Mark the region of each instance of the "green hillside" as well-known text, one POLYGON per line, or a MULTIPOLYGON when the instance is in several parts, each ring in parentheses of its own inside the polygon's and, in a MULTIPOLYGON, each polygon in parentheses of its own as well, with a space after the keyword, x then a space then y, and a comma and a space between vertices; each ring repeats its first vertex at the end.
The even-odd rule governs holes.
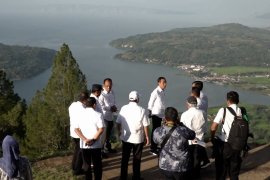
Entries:
POLYGON ((32 77, 36 75, 49 68, 52 64, 54 55, 56 54, 56 51, 51 49, 35 47, 23 46, 11 46, 0 43, 0 68, 5 70, 5 71, 10 79, 24 79, 32 77))
POLYGON ((225 24, 209 27, 183 28, 175 29, 165 32, 144 34, 132 36, 115 40, 110 43, 113 47, 124 50, 124 52, 116 55, 116 57, 124 60, 141 61, 151 63, 175 65, 186 64, 195 64, 211 66, 239 66, 243 65, 248 66, 265 66, 270 64, 270 31, 265 29, 253 28, 234 23, 230 24, 225 24))

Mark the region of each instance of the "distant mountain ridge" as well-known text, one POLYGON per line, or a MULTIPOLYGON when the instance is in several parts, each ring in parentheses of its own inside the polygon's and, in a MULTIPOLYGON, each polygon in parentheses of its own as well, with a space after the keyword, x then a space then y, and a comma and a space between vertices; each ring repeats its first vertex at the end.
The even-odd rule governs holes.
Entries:
POLYGON ((34 76, 49 68, 52 64, 54 56, 56 53, 56 51, 51 49, 36 47, 25 46, 21 46, 13 45, 14 46, 7 45, 0 43, 0 69, 4 69, 6 71, 7 75, 10 79, 17 80, 29 78, 34 76))
POLYGON ((138 61, 150 63, 175 65, 186 64, 196 64, 212 66, 264 66, 270 63, 270 31, 265 29, 247 27, 243 25, 234 23, 224 24, 207 27, 183 28, 178 28, 166 32, 152 33, 132 36, 125 38, 121 38, 113 41, 109 44, 116 48, 124 50, 124 52, 116 55, 115 57, 120 59, 132 61, 138 61))

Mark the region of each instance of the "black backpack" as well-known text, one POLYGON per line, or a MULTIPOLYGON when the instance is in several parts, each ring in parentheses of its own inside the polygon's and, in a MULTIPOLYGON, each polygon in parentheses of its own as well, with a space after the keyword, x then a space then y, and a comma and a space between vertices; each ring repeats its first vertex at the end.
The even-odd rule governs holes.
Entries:
POLYGON ((247 121, 241 116, 237 116, 236 112, 230 107, 229 107, 225 108, 224 109, 224 116, 223 121, 225 121, 226 109, 227 109, 231 112, 230 113, 234 115, 234 120, 232 123, 230 131, 229 130, 228 142, 233 150, 240 151, 244 150, 247 144, 247 140, 249 135, 249 126, 248 121, 247 121))

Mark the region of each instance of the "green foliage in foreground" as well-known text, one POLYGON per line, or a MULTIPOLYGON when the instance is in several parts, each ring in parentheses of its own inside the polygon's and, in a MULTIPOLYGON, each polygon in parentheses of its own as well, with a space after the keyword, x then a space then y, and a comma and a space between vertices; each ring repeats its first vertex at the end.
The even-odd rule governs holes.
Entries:
POLYGON ((21 99, 18 95, 19 94, 14 93, 14 89, 13 82, 7 79, 6 74, 3 70, 0 70, 0 143, 4 136, 8 134, 12 134, 18 138, 23 139, 25 135, 25 128, 24 123, 22 119, 25 113, 26 109, 26 105, 25 101, 21 99))
POLYGON ((24 46, 11 46, 0 43, 0 67, 6 71, 8 78, 13 79, 24 79, 32 77, 49 68, 52 64, 54 55, 55 55, 56 51, 51 49, 34 47, 24 46))
POLYGON ((86 90, 86 80, 71 52, 68 45, 64 44, 56 55, 55 58, 52 69, 52 74, 46 87, 42 91, 38 91, 32 101, 26 113, 25 121, 27 126, 25 145, 24 149, 26 154, 32 158, 42 157, 54 154, 59 151, 67 150, 70 146, 69 125, 68 106, 76 99, 78 94, 83 90, 86 90))
MULTIPOLYGON (((270 142, 270 106, 260 105, 253 105, 241 104, 238 106, 242 106, 246 108, 250 121, 250 130, 254 135, 254 139, 250 139, 250 142, 261 144, 268 143, 270 142)), ((214 118, 220 107, 213 107, 215 108, 210 108, 208 114, 212 117, 211 120, 214 118)), ((225 107, 225 106, 226 105, 222 106, 225 107)))

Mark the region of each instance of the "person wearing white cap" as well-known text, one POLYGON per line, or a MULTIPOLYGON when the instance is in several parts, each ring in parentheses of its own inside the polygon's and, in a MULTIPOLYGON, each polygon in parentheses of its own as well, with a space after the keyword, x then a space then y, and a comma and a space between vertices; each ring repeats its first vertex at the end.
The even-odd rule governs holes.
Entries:
POLYGON ((120 111, 116 121, 118 129, 119 134, 122 141, 122 152, 121 171, 120 180, 127 180, 128 168, 128 163, 131 151, 133 151, 133 180, 137 180, 141 179, 140 173, 140 169, 141 159, 144 142, 145 140, 147 145, 149 145, 148 128, 150 124, 149 120, 146 115, 145 109, 138 105, 139 99, 139 95, 137 91, 132 91, 129 95, 129 104, 123 106, 120 111))

